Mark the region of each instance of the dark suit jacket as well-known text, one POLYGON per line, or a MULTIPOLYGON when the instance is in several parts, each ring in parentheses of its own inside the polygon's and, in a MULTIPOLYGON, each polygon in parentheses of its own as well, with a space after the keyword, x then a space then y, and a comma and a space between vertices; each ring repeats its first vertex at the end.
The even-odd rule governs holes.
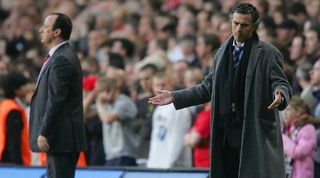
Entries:
POLYGON ((49 152, 55 153, 81 151, 86 149, 86 139, 83 116, 82 93, 82 73, 79 59, 76 54, 68 43, 66 43, 59 47, 50 58, 40 74, 36 90, 32 98, 30 116, 30 144, 32 151, 38 152, 40 151, 37 145, 37 138, 40 134, 46 137, 50 146, 49 152))

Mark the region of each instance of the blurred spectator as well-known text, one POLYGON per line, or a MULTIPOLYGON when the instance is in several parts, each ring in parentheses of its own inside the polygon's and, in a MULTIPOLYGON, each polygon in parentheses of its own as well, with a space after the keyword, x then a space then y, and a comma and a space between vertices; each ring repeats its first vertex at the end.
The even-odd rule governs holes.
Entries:
POLYGON ((218 26, 218 34, 220 41, 220 43, 222 43, 228 39, 230 37, 231 33, 231 25, 229 19, 223 19, 223 20, 218 26))
POLYGON ((136 122, 137 132, 139 134, 140 140, 138 151, 139 164, 145 164, 148 157, 148 155, 150 144, 151 135, 152 119, 152 114, 155 108, 155 106, 147 102, 150 97, 153 96, 152 85, 152 78, 158 70, 159 69, 155 66, 151 64, 147 64, 143 66, 139 69, 138 76, 138 86, 136 89, 137 97, 132 97, 137 99, 135 101, 138 111, 136 122))
POLYGON ((312 110, 313 115, 318 118, 320 117, 320 60, 317 60, 317 61, 312 68, 310 72, 310 82, 313 86, 315 88, 313 92, 314 97, 317 99, 317 104, 316 102, 315 108, 311 108, 312 110))
POLYGON ((105 87, 107 88, 98 94, 96 102, 98 115, 102 122, 103 134, 103 141, 104 149, 106 156, 106 166, 136 166, 136 160, 138 143, 138 138, 134 131, 133 125, 135 121, 135 117, 137 113, 137 109, 133 101, 128 97, 120 93, 120 89, 116 82, 115 78, 106 77, 101 79, 101 81, 105 87))
POLYGON ((300 32, 302 32, 303 25, 306 20, 307 20, 308 16, 307 12, 306 7, 302 2, 291 2, 293 3, 289 4, 288 11, 288 18, 294 20, 297 24, 300 32))
POLYGON ((277 27, 276 33, 277 35, 277 40, 281 41, 283 43, 288 46, 290 46, 291 42, 293 38, 298 32, 298 26, 294 20, 288 19, 284 19, 277 27))
POLYGON ((314 178, 314 160, 315 158, 317 141, 315 128, 313 124, 314 120, 310 115, 308 106, 305 104, 301 98, 297 96, 293 96, 286 109, 285 110, 285 114, 284 129, 282 137, 283 138, 284 146, 286 173, 287 177, 298 178, 314 178))
POLYGON ((307 49, 308 60, 313 64, 319 59, 320 55, 320 23, 311 23, 310 27, 305 33, 306 40, 305 41, 306 51, 307 49))
MULTIPOLYGON (((162 106, 157 106, 153 114, 152 119, 152 130, 150 146, 148 162, 147 163, 147 167, 152 168, 162 168, 185 167, 192 167, 191 150, 186 147, 184 147, 183 140, 184 135, 187 133, 191 125, 191 114, 187 109, 175 110, 173 104, 162 106)), ((159 73, 153 76, 153 90, 156 95, 158 90, 173 89, 172 82, 169 78, 165 73, 159 73)))
POLYGON ((182 37, 179 42, 179 47, 180 47, 185 60, 188 62, 189 67, 196 67, 200 68, 201 66, 201 65, 198 58, 197 58, 195 50, 196 42, 196 37, 193 35, 187 35, 183 37, 182 37))
POLYGON ((312 68, 312 66, 310 65, 306 65, 298 68, 297 69, 295 73, 295 78, 297 82, 302 89, 300 96, 308 106, 310 109, 314 108, 317 102, 317 100, 313 95, 312 93, 314 92, 314 87, 311 83, 310 81, 309 72, 312 68))
POLYGON ((182 61, 178 61, 174 63, 173 62, 172 69, 172 75, 174 83, 174 87, 175 89, 179 89, 184 88, 184 75, 186 71, 188 68, 188 63, 184 60, 180 60, 182 61))
POLYGON ((200 111, 193 125, 188 134, 185 135, 184 140, 184 144, 189 147, 193 148, 193 159, 194 167, 202 167, 209 168, 210 166, 210 157, 209 153, 210 147, 210 121, 211 107, 210 103, 206 103, 208 104, 204 104, 204 110, 200 111))
MULTIPOLYGON (((300 68, 304 67, 307 68, 311 68, 311 64, 308 60, 306 53, 305 42, 305 38, 302 36, 296 36, 294 37, 293 38, 292 43, 289 49, 290 58, 292 65, 293 70, 295 74, 295 77, 292 84, 293 86, 293 90, 294 94, 300 94, 302 87, 299 83, 297 76, 297 71, 301 72, 300 68)), ((299 76, 301 74, 300 72, 299 76)))
POLYGON ((213 34, 202 34, 197 37, 197 42, 195 50, 199 59, 200 66, 203 73, 205 75, 209 73, 209 70, 213 64, 213 57, 216 51, 220 46, 220 42, 218 36, 213 34))
POLYGON ((20 73, 15 72, 11 72, 7 75, 2 77, 0 83, 3 90, 5 99, 0 103, 0 120, 2 124, 0 124, 0 141, 0 159, 1 163, 9 163, 22 165, 29 166, 31 165, 31 150, 29 144, 28 122, 26 112, 24 108, 20 105, 19 105, 15 99, 16 97, 22 100, 26 97, 27 91, 27 85, 29 80, 20 73))

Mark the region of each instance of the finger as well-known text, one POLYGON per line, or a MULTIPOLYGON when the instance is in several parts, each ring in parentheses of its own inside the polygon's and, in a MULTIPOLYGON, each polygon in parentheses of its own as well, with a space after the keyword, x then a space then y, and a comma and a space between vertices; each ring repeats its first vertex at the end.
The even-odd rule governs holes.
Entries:
POLYGON ((148 103, 155 104, 155 102, 158 100, 156 95, 155 97, 149 98, 148 103))
POLYGON ((44 151, 48 151, 50 147, 48 143, 46 141, 44 144, 44 151))
POLYGON ((275 108, 278 107, 275 101, 269 105, 268 108, 270 110, 275 108))

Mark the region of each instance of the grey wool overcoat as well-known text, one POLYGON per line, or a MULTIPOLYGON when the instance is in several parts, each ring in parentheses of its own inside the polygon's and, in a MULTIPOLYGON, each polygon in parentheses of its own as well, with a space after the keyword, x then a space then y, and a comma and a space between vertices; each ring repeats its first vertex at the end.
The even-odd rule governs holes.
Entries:
MULTIPOLYGON (((244 115, 239 171, 239 178, 285 178, 283 146, 279 116, 279 110, 283 110, 287 105, 291 98, 292 94, 292 90, 282 69, 283 59, 282 55, 276 48, 269 44, 260 40, 256 37, 252 45, 246 75, 244 100, 244 115), (277 88, 280 91, 286 102, 274 110, 268 110, 268 106, 273 102, 274 96, 274 92, 277 88)), ((222 171, 221 144, 221 139, 217 128, 219 122, 219 118, 214 111, 217 110, 219 101, 215 100, 215 96, 216 86, 218 85, 216 76, 217 70, 223 59, 228 59, 224 57, 227 53, 228 45, 234 39, 230 37, 226 42, 222 44, 214 57, 214 64, 210 72, 200 84, 193 87, 172 92, 173 100, 176 109, 178 109, 207 102, 211 100, 213 110, 211 121, 211 161, 210 178, 224 178, 224 171, 222 171)))

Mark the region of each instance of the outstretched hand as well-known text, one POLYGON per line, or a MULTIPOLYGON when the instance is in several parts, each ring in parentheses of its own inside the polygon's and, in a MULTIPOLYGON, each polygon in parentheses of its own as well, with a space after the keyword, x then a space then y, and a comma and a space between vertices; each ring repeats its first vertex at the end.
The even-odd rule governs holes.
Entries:
POLYGON ((274 100, 268 107, 269 110, 277 108, 282 102, 282 98, 281 94, 279 90, 275 90, 274 96, 274 100))
POLYGON ((157 105, 166 105, 172 103, 173 99, 171 93, 171 91, 165 90, 159 90, 157 91, 156 92, 156 96, 149 98, 148 103, 154 104, 157 105))

